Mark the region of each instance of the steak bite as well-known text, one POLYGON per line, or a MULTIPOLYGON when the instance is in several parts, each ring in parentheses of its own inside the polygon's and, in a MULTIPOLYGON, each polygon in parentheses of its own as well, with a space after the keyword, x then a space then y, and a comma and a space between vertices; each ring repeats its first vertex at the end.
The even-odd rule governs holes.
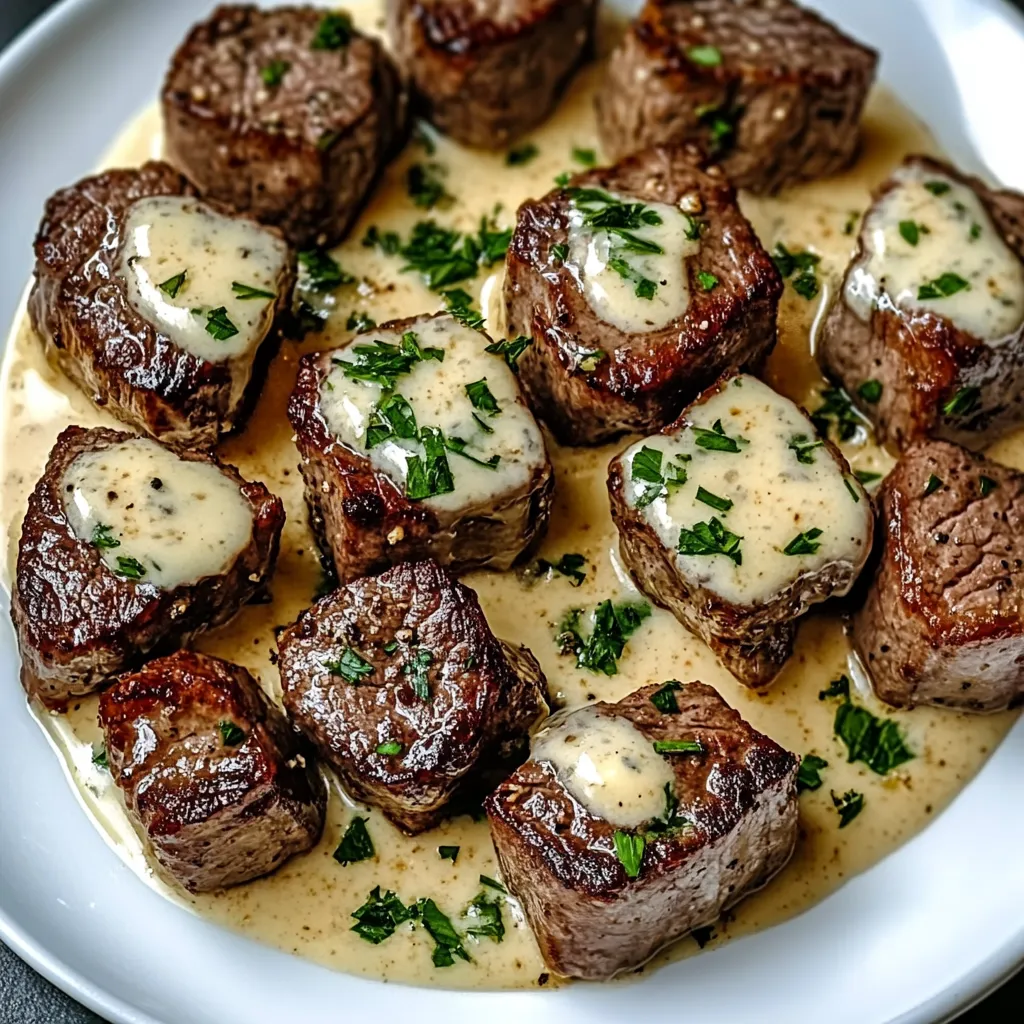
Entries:
POLYGON ((28 304, 32 324, 58 366, 94 403, 130 425, 161 440, 196 447, 211 447, 221 435, 241 427, 255 399, 282 321, 290 304, 294 273, 292 254, 277 232, 198 200, 192 186, 167 163, 151 162, 136 170, 116 170, 89 177, 49 198, 35 242, 35 278, 28 304))
POLYGON ((265 586, 274 568, 284 516, 282 503, 260 483, 244 481, 236 470, 207 455, 165 447, 149 439, 103 428, 87 430, 71 425, 60 434, 29 501, 22 529, 11 608, 22 658, 21 680, 27 692, 51 708, 62 708, 70 699, 102 688, 114 674, 135 668, 151 657, 188 643, 195 635, 224 623, 265 586))
POLYGON ((423 113, 445 134, 465 145, 499 150, 546 119, 581 62, 591 51, 597 0, 419 0, 387 0, 389 31, 398 59, 410 78, 423 113))
POLYGON ((946 165, 925 157, 910 156, 881 187, 862 224, 858 247, 825 325, 817 353, 824 371, 842 384, 875 427, 878 439, 901 449, 916 439, 934 435, 977 449, 1024 422, 1024 194, 992 189, 946 165))
POLYGON ((123 675, 99 699, 99 721, 104 730, 108 762, 113 779, 123 793, 128 813, 145 837, 162 867, 189 892, 202 892, 243 883, 274 871, 290 857, 314 846, 322 834, 327 792, 311 751, 243 667, 192 651, 182 651, 151 662, 136 673, 123 675))
POLYGON ((525 748, 530 728, 546 713, 544 676, 531 651, 494 638, 474 593, 432 561, 401 563, 380 575, 349 582, 308 609, 279 639, 279 660, 285 705, 291 718, 312 741, 354 797, 377 806, 406 833, 415 834, 433 826, 446 814, 453 799, 478 797, 487 791, 485 772, 507 768, 525 748))
POLYGON ((597 98, 598 126, 604 151, 617 159, 649 146, 685 142, 703 145, 718 160, 735 187, 771 194, 790 184, 836 173, 852 163, 859 145, 861 112, 875 76, 877 53, 849 38, 821 17, 787 0, 649 0, 608 61, 606 74, 597 98))
POLYGON ((339 579, 347 581, 402 561, 430 557, 458 571, 479 567, 507 569, 547 527, 554 479, 542 435, 505 360, 487 351, 488 338, 445 314, 393 321, 354 339, 347 347, 304 357, 288 412, 296 435, 311 522, 324 550, 332 556, 339 579))
POLYGON ((569 185, 519 207, 516 228, 506 258, 505 298, 509 333, 534 339, 519 360, 520 378, 532 406, 564 444, 596 444, 630 432, 651 433, 674 420, 686 403, 725 372, 760 365, 774 345, 776 310, 783 282, 738 206, 735 193, 718 168, 707 165, 696 149, 655 148, 612 167, 575 176, 569 185))
POLYGON ((800 759, 750 727, 709 685, 672 682, 642 688, 614 704, 602 702, 554 718, 535 736, 531 757, 484 802, 503 879, 521 903, 549 968, 560 975, 600 981, 642 964, 665 945, 714 919, 749 892, 765 884, 790 858, 797 836, 796 775, 800 759))
POLYGON ((264 11, 252 5, 219 6, 207 20, 194 26, 174 55, 163 86, 162 105, 167 157, 196 183, 201 193, 280 228, 292 244, 302 247, 338 242, 356 217, 386 159, 396 149, 404 129, 405 100, 397 69, 378 41, 353 30, 349 14, 310 7, 278 7, 264 11))
POLYGON ((880 489, 881 523, 886 544, 864 606, 853 619, 853 644, 879 698, 901 708, 928 703, 972 711, 997 711, 1024 701, 1024 475, 946 441, 921 441, 910 446, 880 489))
POLYGON ((612 515, 619 533, 622 558, 642 590, 709 645, 727 669, 745 685, 756 687, 770 683, 791 653, 799 618, 813 605, 849 591, 868 558, 872 547, 873 519, 871 501, 837 448, 817 438, 805 412, 754 377, 744 375, 723 381, 705 393, 666 432, 635 443, 611 462, 608 481, 612 515))

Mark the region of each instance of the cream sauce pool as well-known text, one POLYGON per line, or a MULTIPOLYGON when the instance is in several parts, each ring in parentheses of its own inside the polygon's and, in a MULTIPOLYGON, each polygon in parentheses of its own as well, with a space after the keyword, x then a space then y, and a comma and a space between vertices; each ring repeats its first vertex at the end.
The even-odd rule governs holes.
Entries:
MULTIPOLYGON (((712 683, 752 724, 795 752, 815 752, 828 761, 823 788, 800 798, 801 835, 793 860, 767 887, 738 905, 715 927, 715 944, 770 926, 807 909, 914 835, 973 777, 1012 724, 1015 715, 972 716, 925 708, 908 713, 887 713, 866 696, 863 702, 898 721, 917 757, 884 779, 847 760, 833 732, 834 707, 817 694, 847 667, 848 647, 839 617, 825 610, 803 621, 794 655, 768 693, 758 697, 734 680, 670 614, 656 608, 627 645, 616 676, 592 675, 558 653, 553 637, 567 610, 611 599, 638 599, 619 561, 605 485, 607 464, 630 440, 599 450, 550 449, 557 476, 554 512, 541 555, 553 561, 568 551, 585 555, 587 576, 577 589, 565 578, 531 579, 515 573, 470 575, 495 634, 527 644, 540 659, 556 701, 570 706, 617 699, 638 687, 672 678, 712 683), (864 792, 865 810, 841 832, 829 792, 864 792)), ((406 901, 432 896, 442 910, 456 916, 480 890, 479 874, 498 874, 486 824, 462 816, 416 838, 405 838, 373 810, 366 815, 377 858, 342 867, 331 855, 356 808, 334 787, 321 844, 268 878, 216 894, 190 897, 153 874, 109 777, 91 761, 98 740, 95 699, 84 699, 63 716, 38 713, 88 811, 123 859, 149 884, 207 919, 338 970, 394 981, 468 988, 519 988, 552 984, 531 934, 513 905, 507 905, 505 942, 468 942, 473 961, 438 970, 431 965, 431 942, 421 930, 399 933, 375 947, 351 932, 352 915, 374 885, 393 889, 406 901), (438 857, 439 845, 459 845, 456 864, 438 857)), ((311 602, 321 578, 306 519, 295 450, 284 410, 301 354, 348 342, 348 313, 364 310, 378 322, 438 310, 442 303, 414 275, 397 273, 397 261, 359 244, 369 224, 406 234, 423 215, 405 196, 408 165, 430 159, 447 167, 446 187, 458 200, 450 209, 434 212, 439 222, 472 232, 500 200, 499 221, 510 225, 518 202, 549 190, 556 175, 573 168, 572 148, 598 148, 592 103, 599 67, 581 73, 553 116, 530 137, 540 153, 524 167, 506 167, 504 155, 463 151, 441 139, 432 158, 415 142, 388 170, 350 239, 334 253, 357 283, 337 290, 333 315, 324 334, 282 346, 246 431, 220 446, 222 457, 284 498, 288 516, 270 604, 246 606, 234 621, 199 639, 197 648, 247 666, 274 697, 280 693, 273 657, 275 627, 292 622, 311 602)), ((822 379, 811 357, 814 330, 851 256, 857 215, 865 210, 869 193, 908 151, 936 152, 930 136, 885 90, 876 90, 867 111, 863 156, 851 172, 768 199, 743 198, 743 206, 766 247, 812 248, 820 254, 821 296, 809 303, 788 286, 780 308, 780 338, 767 369, 768 383, 814 409, 822 379)), ((26 499, 58 433, 66 424, 115 425, 45 361, 40 344, 22 317, 7 344, 3 372, 2 511, 12 565, 26 499)), ((158 117, 152 108, 126 129, 105 160, 107 166, 137 164, 159 152, 158 117)), ((469 284, 496 323, 501 271, 497 266, 469 284)), ((846 447, 856 468, 886 471, 890 457, 861 440, 846 447)), ((1024 437, 1018 434, 992 448, 995 458, 1024 469, 1024 437)), ((684 939, 643 970, 699 950, 693 939, 684 939)), ((379 7, 358 7, 355 21, 379 31, 379 7)), ((602 52, 613 41, 605 31, 602 52)))

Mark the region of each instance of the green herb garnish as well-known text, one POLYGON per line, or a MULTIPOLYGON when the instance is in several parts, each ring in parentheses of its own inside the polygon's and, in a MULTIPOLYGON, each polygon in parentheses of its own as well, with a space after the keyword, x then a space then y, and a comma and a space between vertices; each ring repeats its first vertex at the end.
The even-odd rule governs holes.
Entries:
POLYGON ((934 196, 941 196, 951 191, 951 185, 947 182, 939 180, 932 180, 924 183, 924 187, 934 196))
POLYGON ((420 647, 415 652, 403 668, 403 674, 408 677, 414 693, 418 698, 425 701, 430 700, 429 675, 429 669, 433 662, 433 654, 428 648, 420 647))
POLYGON ((319 24, 311 42, 311 48, 315 50, 336 50, 348 45, 352 39, 353 28, 350 16, 344 12, 329 12, 324 15, 319 24))
POLYGON ((375 752, 383 756, 397 756, 401 754, 403 750, 403 744, 398 741, 390 740, 378 744, 375 752))
POLYGON ((379 944, 393 934, 397 926, 416 917, 418 913, 418 907, 405 907, 394 891, 388 889, 382 896, 380 887, 376 886, 369 894, 367 901, 350 915, 358 922, 351 928, 365 940, 374 944, 379 944))
POLYGON ((699 485, 695 499, 721 512, 727 512, 732 508, 734 503, 731 499, 720 497, 700 486, 699 485))
POLYGON ((365 333, 375 328, 377 325, 376 321, 365 312, 361 312, 353 310, 350 314, 346 322, 346 329, 360 334, 365 333))
POLYGON ((720 419, 714 423, 712 430, 710 430, 693 425, 690 428, 694 435, 696 445, 704 450, 732 453, 740 453, 741 447, 749 443, 745 438, 739 437, 733 438, 727 435, 720 419))
POLYGON ((447 456, 448 447, 440 430, 432 427, 423 427, 420 432, 420 440, 424 448, 424 455, 410 455, 407 460, 406 496, 413 500, 425 499, 454 491, 454 482, 447 456))
POLYGON ((883 386, 881 382, 875 379, 870 379, 861 383, 857 389, 858 395, 863 399, 870 404, 877 404, 881 397, 883 392, 883 386))
POLYGON ((920 286, 917 295, 918 300, 934 300, 949 297, 963 290, 969 290, 971 286, 969 282, 954 272, 947 272, 942 274, 937 278, 920 286))
POLYGON ((926 484, 923 492, 923 496, 929 496, 939 490, 943 485, 942 481, 936 474, 931 474, 926 484))
POLYGON ((852 702, 848 695, 837 708, 834 725, 835 734, 847 745, 849 762, 861 761, 877 774, 885 775, 900 765, 914 758, 913 752, 906 746, 898 725, 893 719, 879 719, 865 708, 852 702))
POLYGON ((216 341, 226 340, 238 334, 238 328, 227 315, 226 307, 222 306, 208 311, 205 329, 216 341))
POLYGON ((418 915, 424 927, 434 940, 435 946, 432 956, 432 961, 435 967, 453 966, 455 956, 469 963, 471 959, 463 946, 459 936, 447 915, 440 911, 433 899, 423 899, 417 902, 418 915))
POLYGON ((839 829, 844 828, 857 817, 864 807, 864 795, 853 790, 849 790, 840 797, 833 792, 831 793, 832 801, 838 812, 840 818, 839 829))
POLYGON ((716 67, 721 65, 722 61, 722 56, 721 52, 717 47, 708 45, 692 46, 686 50, 686 54, 691 63, 704 67, 716 67))
POLYGON ((455 197, 448 193, 440 176, 444 170, 437 164, 429 164, 425 165, 416 163, 408 168, 406 179, 407 192, 414 205, 421 209, 430 210, 436 206, 442 209, 450 207, 455 201, 455 197))
POLYGON ((331 291, 343 285, 355 283, 356 278, 342 269, 340 265, 322 247, 298 251, 297 256, 300 272, 298 286, 300 290, 319 292, 331 291))
POLYGON ((797 792, 818 790, 822 786, 821 770, 828 766, 828 762, 814 754, 806 754, 802 759, 798 770, 797 781, 797 792))
POLYGON ((980 492, 982 497, 986 497, 994 490, 998 487, 997 481, 983 474, 979 479, 980 492))
POLYGON ((116 572, 123 577, 133 580, 141 580, 146 574, 146 569, 141 562, 134 558, 129 556, 118 556, 116 572))
POLYGON ((582 610, 572 610, 561 625, 558 640, 562 653, 575 653, 577 667, 611 676, 617 674, 619 661, 629 638, 651 614, 651 606, 645 602, 625 602, 616 604, 606 599, 595 608, 593 628, 589 636, 584 640, 578 631, 582 610))
POLYGON ((109 771, 109 766, 107 748, 102 744, 93 749, 91 760, 93 765, 101 769, 109 771))
POLYGON ((628 878, 633 879, 637 878, 640 872, 645 846, 645 839, 640 835, 619 830, 614 833, 614 840, 615 852, 628 878))
POLYGON ((597 157, 595 149, 574 147, 572 150, 572 159, 583 166, 592 167, 596 165, 597 161, 597 157))
POLYGON ((468 905, 466 913, 466 933, 479 938, 490 938, 499 943, 503 940, 505 932, 499 900, 492 897, 486 893, 482 892, 468 905))
POLYGON ((172 298, 176 298, 179 293, 185 284, 187 276, 187 271, 183 270, 158 285, 159 288, 172 298))
POLYGON ((738 566, 742 564, 742 555, 739 544, 743 538, 728 531, 716 517, 712 517, 708 522, 699 522, 689 529, 681 527, 677 548, 680 553, 685 555, 700 556, 723 555, 729 558, 738 566))
POLYGON ((240 300, 265 299, 273 299, 276 297, 275 293, 238 282, 232 282, 232 291, 240 300))
POLYGON ((575 553, 568 553, 561 556, 559 560, 553 563, 543 558, 537 560, 533 570, 536 575, 542 575, 554 572, 568 578, 573 586, 580 587, 586 578, 586 573, 583 568, 586 564, 586 560, 583 555, 575 553))
POLYGON ((437 848, 440 859, 444 860, 448 860, 455 864, 461 847, 454 845, 442 845, 437 848))
POLYGON ((784 554, 794 556, 810 554, 816 554, 820 547, 821 542, 817 539, 824 533, 820 528, 812 528, 795 536, 784 549, 784 554))
POLYGON ((486 378, 465 385, 465 391, 475 409, 492 416, 501 414, 501 409, 488 386, 486 378))
POLYGON ((810 465, 815 463, 814 449, 822 446, 823 442, 821 440, 811 441, 806 434, 796 434, 789 441, 788 446, 796 455, 798 463, 810 465))
POLYGON ((699 271, 696 276, 697 280, 703 291, 708 292, 712 291, 719 283, 719 278, 715 275, 711 273, 703 271, 699 271))
POLYGON ((354 345, 349 350, 355 356, 354 360, 334 359, 335 364, 341 367, 344 375, 349 379, 379 384, 383 389, 392 390, 400 376, 410 372, 417 363, 427 360, 444 361, 444 351, 434 347, 421 348, 416 333, 408 331, 402 337, 400 345, 380 340, 354 345))
POLYGON ((532 338, 520 335, 513 339, 505 339, 494 342, 486 347, 485 351, 489 353, 503 356, 512 371, 517 372, 519 359, 523 353, 532 343, 532 338))
POLYGON ((955 395, 942 405, 941 410, 946 417, 966 416, 974 412, 979 405, 981 393, 979 387, 966 387, 958 390, 955 395))
POLYGON ((112 527, 108 525, 97 523, 92 533, 91 542, 94 547, 103 550, 107 550, 119 547, 121 542, 111 534, 112 527))
POLYGON ((533 143, 526 143, 507 152, 505 161, 508 166, 522 166, 533 160, 539 153, 538 147, 533 143))
POLYGON ((679 708, 675 693, 681 688, 681 684, 675 680, 670 680, 651 695, 650 701, 662 714, 679 714, 679 708))
POLYGON ((395 437, 410 440, 418 438, 418 432, 415 414, 406 399, 401 394, 391 393, 372 409, 369 419, 366 437, 366 448, 371 449, 395 437))
POLYGON ((655 752, 661 754, 688 753, 704 753, 703 745, 699 741, 679 740, 666 740, 664 741, 655 741, 653 745, 655 752))
POLYGON ((456 319, 465 326, 471 329, 478 330, 482 329, 485 319, 482 313, 474 308, 472 304, 472 297, 464 290, 459 288, 445 291, 441 293, 446 305, 447 311, 456 319))
POLYGON ((375 854, 375 849, 371 838, 366 828, 366 818, 356 816, 350 823, 333 855, 333 859, 343 866, 353 863, 373 858, 375 854))
POLYGON ((218 728, 222 742, 224 746, 237 746, 245 741, 246 735, 243 729, 233 722, 225 720, 219 723, 218 728))
POLYGON ((346 646, 338 659, 325 661, 324 665, 331 675, 341 677, 350 683, 358 685, 364 678, 373 674, 374 669, 372 664, 367 661, 352 647, 346 646))
POLYGON ((265 85, 269 88, 277 88, 281 83, 285 75, 291 66, 290 62, 279 59, 272 60, 260 70, 260 76, 265 85))

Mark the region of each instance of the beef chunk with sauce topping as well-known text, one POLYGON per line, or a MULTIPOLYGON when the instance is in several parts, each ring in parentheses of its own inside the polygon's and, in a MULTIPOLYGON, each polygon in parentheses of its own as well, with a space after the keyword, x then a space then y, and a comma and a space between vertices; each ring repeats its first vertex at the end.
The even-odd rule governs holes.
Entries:
POLYGON ((933 435, 978 449, 1024 421, 1024 195, 990 188, 931 158, 912 156, 882 185, 862 225, 859 244, 822 334, 817 354, 825 372, 840 382, 875 426, 878 439, 901 449, 914 439, 933 435))
POLYGON ((775 316, 782 284, 776 268, 738 208, 734 191, 720 172, 691 148, 656 148, 610 168, 575 176, 569 186, 522 205, 506 260, 505 302, 510 336, 530 336, 533 340, 519 359, 520 378, 532 406, 564 444, 596 444, 629 432, 649 433, 674 420, 685 404, 726 371, 759 366, 776 342, 775 316))
POLYGON ((541 123, 548 116, 575 70, 591 48, 597 0, 475 0, 388 0, 390 36, 403 68, 410 74, 417 98, 426 116, 445 134, 466 145, 498 149, 541 123))
POLYGON ((598 126, 605 151, 617 159, 651 145, 687 142, 705 146, 737 187, 768 194, 794 183, 833 174, 851 164, 858 150, 860 116, 875 75, 878 54, 845 36, 823 18, 787 0, 649 0, 612 55, 597 100, 598 126))
POLYGON ((378 806, 402 829, 411 835, 432 827, 444 816, 453 799, 477 797, 485 791, 487 774, 508 765, 524 748, 529 729, 546 712, 543 674, 531 652, 494 638, 474 593, 432 561, 402 563, 378 576, 355 580, 318 602, 281 636, 279 661, 285 705, 294 722, 310 738, 355 798, 378 806))
POLYGON ((884 482, 879 496, 885 547, 864 607, 853 620, 853 642, 878 696, 890 704, 903 707, 931 704, 976 711, 1000 710, 1024 701, 1024 475, 946 441, 926 441, 913 444, 884 482))
POLYGON ((623 559, 642 590, 705 641, 735 677, 749 686, 764 686, 776 676, 791 652, 799 618, 812 605, 849 591, 871 552, 873 528, 872 504, 838 449, 817 438, 805 412, 755 378, 744 375, 725 380, 706 392, 666 432, 635 443, 611 463, 608 486, 623 559))
POLYGON ((62 370, 96 405, 158 439, 195 447, 211 447, 221 435, 241 426, 253 404, 291 297, 294 273, 291 253, 277 232, 198 200, 190 184, 166 163, 151 162, 136 170, 116 170, 90 177, 56 193, 48 201, 35 243, 35 278, 28 305, 33 326, 62 370))
POLYGON ((99 712, 111 775, 123 793, 128 812, 148 841, 159 863, 177 882, 194 893, 240 884, 274 871, 291 856, 311 848, 319 838, 323 824, 327 793, 310 749, 244 668, 219 659, 186 650, 149 663, 137 673, 123 675, 100 697, 99 712))
POLYGON ((366 198, 385 160, 396 147, 404 127, 405 100, 397 69, 379 42, 354 30, 347 13, 311 7, 278 7, 264 11, 252 5, 219 6, 207 20, 195 26, 175 53, 163 87, 162 102, 167 156, 194 181, 202 193, 277 227, 297 246, 332 243, 343 237, 366 198))
POLYGON ((304 357, 288 411, 296 434, 312 523, 342 582, 405 560, 430 557, 459 571, 475 567, 507 569, 547 526, 554 478, 540 430, 523 401, 514 376, 502 358, 486 350, 489 339, 445 314, 390 322, 356 338, 347 347, 304 357))
POLYGON ((663 946, 714 919, 749 892, 765 884, 789 860, 797 835, 796 777, 798 758, 749 726, 709 685, 669 683, 644 687, 614 704, 600 703, 557 716, 534 738, 531 757, 484 802, 504 882, 520 901, 548 966, 560 975, 600 981, 642 964, 663 946))
POLYGON ((12 601, 12 613, 22 657, 21 681, 30 695, 52 708, 60 708, 76 696, 100 689, 118 672, 134 669, 149 658, 189 642, 195 635, 225 622, 264 587, 273 570, 284 519, 283 504, 260 483, 244 481, 234 469, 207 455, 166 447, 146 438, 101 428, 87 430, 72 426, 61 432, 29 501, 22 529, 12 601))

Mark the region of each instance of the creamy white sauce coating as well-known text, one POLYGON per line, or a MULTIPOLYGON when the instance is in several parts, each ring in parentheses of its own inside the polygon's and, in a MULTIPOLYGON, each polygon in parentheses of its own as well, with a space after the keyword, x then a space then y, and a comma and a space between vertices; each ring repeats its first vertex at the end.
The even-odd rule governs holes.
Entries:
POLYGON ((252 531, 252 511, 236 484, 210 463, 183 460, 150 439, 134 438, 100 451, 83 453, 69 465, 61 485, 68 522, 78 538, 97 547, 109 569, 122 576, 168 590, 224 571, 250 542, 252 531))
POLYGON ((377 469, 389 475, 404 492, 408 483, 410 458, 426 459, 425 445, 417 438, 394 436, 370 447, 366 444, 375 409, 382 407, 392 393, 404 399, 414 414, 417 429, 438 428, 447 440, 463 441, 474 461, 450 449, 445 454, 455 489, 423 499, 424 504, 439 511, 489 505, 494 498, 522 488, 546 458, 543 437, 531 413, 519 399, 517 381, 502 357, 486 352, 487 338, 447 315, 414 324, 411 329, 421 350, 440 349, 444 360, 428 357, 414 363, 410 371, 397 377, 393 393, 375 382, 353 379, 346 372, 360 357, 355 348, 381 342, 400 347, 402 334, 376 331, 356 337, 350 345, 333 353, 334 364, 320 387, 320 411, 331 431, 342 443, 368 458, 377 469), (495 412, 475 406, 466 387, 484 382, 499 411, 495 412), (482 465, 497 456, 495 468, 482 465))
MULTIPOLYGON (((662 452, 662 472, 686 478, 680 486, 669 483, 653 501, 642 506, 645 519, 667 547, 674 551, 681 573, 735 604, 752 605, 769 601, 799 577, 837 563, 857 564, 863 558, 870 531, 871 506, 853 477, 847 477, 816 441, 813 425, 795 404, 752 376, 740 374, 715 396, 689 410, 686 427, 674 435, 657 435, 631 445, 624 457, 627 495, 634 507, 650 484, 633 463, 644 447, 662 452), (738 560, 728 554, 679 553, 682 530, 692 531, 701 522, 713 530, 715 519, 727 533, 739 538, 738 560), (739 450, 716 450, 719 443, 739 450)), ((729 547, 727 536, 719 546, 729 547)))
POLYGON ((974 337, 996 346, 1018 332, 1024 322, 1024 267, 1006 244, 975 191, 955 180, 915 163, 898 169, 892 177, 897 183, 869 213, 865 223, 867 254, 848 276, 845 291, 847 305, 866 322, 875 306, 935 312, 974 337))
POLYGON ((556 716, 534 738, 531 750, 532 759, 550 764, 562 784, 588 811, 612 824, 626 828, 633 828, 665 815, 667 806, 666 787, 672 787, 675 776, 665 757, 655 752, 652 742, 625 717, 603 714, 590 706, 569 713, 556 716))
MULTIPOLYGON (((647 244, 662 249, 660 253, 638 252, 635 244, 620 235, 585 223, 589 213, 603 208, 601 203, 573 201, 568 234, 570 248, 564 264, 581 284, 588 302, 598 318, 628 333, 642 333, 656 330, 685 314, 689 304, 689 258, 699 253, 701 241, 687 236, 698 234, 697 220, 679 208, 661 203, 649 203, 618 193, 604 192, 619 203, 644 205, 640 226, 630 229, 628 234, 647 244), (652 224, 642 222, 645 215, 659 222, 652 224)), ((691 206, 688 196, 683 202, 691 206)))
POLYGON ((254 352, 266 336, 273 321, 275 299, 288 263, 287 245, 278 237, 251 220, 224 216, 192 197, 160 196, 141 199, 130 208, 125 223, 125 239, 116 270, 127 281, 129 302, 138 314, 155 325, 180 348, 208 362, 220 362, 254 352))

